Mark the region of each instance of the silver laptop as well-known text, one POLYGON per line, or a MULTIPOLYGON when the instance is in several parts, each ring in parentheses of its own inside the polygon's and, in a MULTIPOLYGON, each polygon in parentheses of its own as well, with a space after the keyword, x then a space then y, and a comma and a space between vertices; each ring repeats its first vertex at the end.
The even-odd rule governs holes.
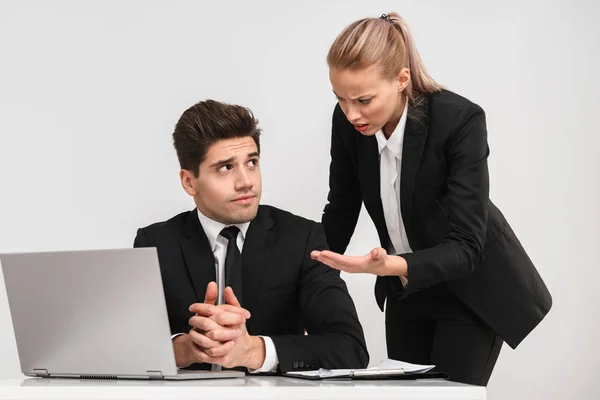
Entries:
POLYGON ((170 380, 244 377, 242 371, 200 371, 178 370, 175 361, 156 248, 125 249, 1 254, 0 258, 22 371, 25 375, 43 377, 153 379, 170 380))

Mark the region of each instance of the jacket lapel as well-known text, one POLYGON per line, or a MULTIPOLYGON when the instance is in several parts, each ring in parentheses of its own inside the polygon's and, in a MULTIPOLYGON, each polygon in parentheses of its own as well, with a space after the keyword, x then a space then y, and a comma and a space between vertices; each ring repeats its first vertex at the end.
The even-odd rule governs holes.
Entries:
POLYGON ((200 224, 196 208, 189 213, 183 228, 181 241, 180 243, 185 260, 186 266, 190 275, 195 291, 198 297, 198 302, 203 302, 206 294, 206 288, 209 282, 216 281, 215 262, 214 256, 207 237, 200 224))
POLYGON ((275 240, 276 235, 271 229, 274 223, 267 208, 260 206, 256 218, 251 222, 245 237, 242 255, 243 295, 243 307, 252 311, 260 290, 260 285, 263 280, 263 275, 266 268, 270 252, 275 240))
POLYGON ((376 226, 382 247, 389 248, 389 244, 390 240, 387 231, 381 198, 380 181, 380 166, 378 145, 375 136, 364 136, 359 133, 358 138, 359 159, 358 160, 359 169, 358 173, 360 182, 362 187, 363 199, 365 206, 376 226))
MULTIPOLYGON (((400 201, 402 217, 407 233, 411 231, 411 216, 412 214, 415 185, 427 136, 429 121, 429 102, 427 96, 423 96, 414 108, 406 123, 402 155, 402 160, 400 190, 400 201)), ((412 236, 408 234, 409 239, 412 236)))

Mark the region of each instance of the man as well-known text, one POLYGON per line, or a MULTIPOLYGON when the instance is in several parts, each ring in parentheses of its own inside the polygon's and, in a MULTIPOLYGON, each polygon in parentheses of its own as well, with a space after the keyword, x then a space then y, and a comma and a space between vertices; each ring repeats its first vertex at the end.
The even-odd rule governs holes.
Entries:
POLYGON ((260 146, 260 130, 251 111, 243 107, 206 100, 185 111, 176 125, 173 138, 181 168, 180 177, 183 188, 194 199, 196 209, 138 230, 134 247, 157 247, 177 365, 182 368, 195 364, 193 368, 244 367, 251 372, 283 372, 324 368, 365 368, 369 362, 363 333, 353 302, 339 273, 310 258, 312 249, 326 249, 326 239, 320 225, 276 208, 259 204, 261 195, 260 146))

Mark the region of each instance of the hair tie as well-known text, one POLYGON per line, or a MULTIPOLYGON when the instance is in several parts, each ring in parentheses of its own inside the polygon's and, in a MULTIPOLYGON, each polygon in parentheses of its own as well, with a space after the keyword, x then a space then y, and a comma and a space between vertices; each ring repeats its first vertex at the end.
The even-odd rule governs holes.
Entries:
POLYGON ((389 23, 395 24, 394 23, 392 19, 389 15, 385 14, 382 14, 380 18, 381 19, 389 23))

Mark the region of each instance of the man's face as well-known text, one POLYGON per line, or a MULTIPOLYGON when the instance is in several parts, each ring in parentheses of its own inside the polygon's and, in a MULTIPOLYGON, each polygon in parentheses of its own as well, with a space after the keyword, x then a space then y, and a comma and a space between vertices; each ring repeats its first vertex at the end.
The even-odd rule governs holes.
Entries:
POLYGON ((257 213, 261 194, 262 184, 258 150, 255 142, 251 136, 219 140, 209 148, 205 160, 200 164, 198 178, 194 177, 191 171, 183 170, 180 173, 182 184, 187 193, 193 196, 197 207, 202 214, 213 220, 226 224, 236 224, 248 222, 254 219, 257 213))

